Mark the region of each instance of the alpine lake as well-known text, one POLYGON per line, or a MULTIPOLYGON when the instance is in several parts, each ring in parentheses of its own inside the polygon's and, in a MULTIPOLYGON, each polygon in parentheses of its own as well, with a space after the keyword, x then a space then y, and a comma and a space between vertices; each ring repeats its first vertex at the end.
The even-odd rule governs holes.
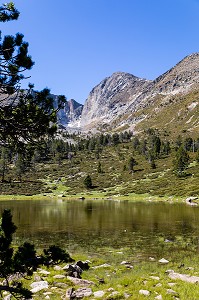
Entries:
POLYGON ((35 244, 36 248, 44 248, 50 245, 58 245, 67 250, 69 253, 82 252, 88 255, 94 253, 99 256, 108 253, 123 253, 126 257, 123 259, 132 259, 136 261, 146 260, 150 257, 154 257, 157 259, 164 257, 172 259, 172 255, 178 257, 178 253, 184 253, 185 256, 199 253, 199 207, 192 207, 185 204, 171 204, 160 202, 158 203, 146 202, 114 201, 106 200, 71 200, 60 199, 56 200, 22 200, 0 201, 0 212, 2 213, 4 209, 11 209, 13 220, 17 227, 17 230, 14 236, 14 244, 19 245, 23 242, 27 241, 35 244))

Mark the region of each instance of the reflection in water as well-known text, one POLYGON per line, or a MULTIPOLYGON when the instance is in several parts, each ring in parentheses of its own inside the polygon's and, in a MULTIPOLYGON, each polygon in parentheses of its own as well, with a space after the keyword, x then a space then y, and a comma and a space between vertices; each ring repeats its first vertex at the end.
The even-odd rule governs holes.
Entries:
POLYGON ((51 244, 65 245, 72 249, 83 247, 89 250, 94 250, 103 247, 118 247, 116 248, 128 247, 134 249, 141 249, 149 254, 157 252, 157 241, 159 237, 163 237, 169 240, 175 240, 176 235, 185 237, 198 236, 199 232, 199 209, 196 207, 189 207, 182 204, 176 204, 174 205, 162 203, 138 203, 106 201, 58 201, 50 200, 41 201, 0 201, 0 212, 2 213, 3 209, 10 208, 12 212, 14 221, 18 228, 16 235, 16 241, 29 240, 42 247, 51 244))

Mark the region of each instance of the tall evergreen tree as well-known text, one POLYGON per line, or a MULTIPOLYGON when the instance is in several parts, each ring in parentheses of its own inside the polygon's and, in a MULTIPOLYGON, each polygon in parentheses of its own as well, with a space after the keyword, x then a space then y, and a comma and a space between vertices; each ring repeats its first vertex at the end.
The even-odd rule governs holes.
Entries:
POLYGON ((92 187, 92 180, 90 175, 87 175, 84 180, 84 184, 87 189, 93 188, 92 187))
POLYGON ((137 161, 132 157, 131 156, 128 163, 129 169, 130 171, 134 172, 134 166, 138 165, 137 164, 137 161))
POLYGON ((7 172, 9 168, 9 164, 8 149, 7 149, 4 147, 1 148, 0 157, 0 171, 1 181, 4 182, 6 173, 7 172))
POLYGON ((176 154, 174 161, 174 171, 176 172, 177 176, 181 176, 183 175, 185 170, 188 166, 189 162, 189 156, 187 152, 182 145, 177 151, 176 154))
MULTIPOLYGON (((20 90, 20 81, 25 78, 24 71, 31 69, 34 64, 31 57, 28 53, 28 43, 23 40, 23 34, 18 33, 14 36, 10 35, 2 36, 0 31, 0 145, 11 146, 20 149, 28 143, 34 143, 41 137, 47 134, 51 134, 55 132, 56 126, 52 125, 56 123, 56 111, 53 107, 53 100, 50 96, 50 92, 47 88, 40 92, 33 92, 33 85, 29 85, 29 89, 25 91, 20 90)), ((0 6, 0 22, 4 22, 18 19, 19 14, 12 1, 10 3, 0 6)), ((60 96, 59 99, 58 110, 65 101, 65 96, 60 96)))

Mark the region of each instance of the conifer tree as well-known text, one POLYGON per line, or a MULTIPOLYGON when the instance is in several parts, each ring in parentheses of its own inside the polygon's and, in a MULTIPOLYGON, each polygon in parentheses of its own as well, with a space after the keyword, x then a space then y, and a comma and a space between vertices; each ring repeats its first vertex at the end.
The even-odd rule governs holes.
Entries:
MULTIPOLYGON (((21 80, 25 79, 24 71, 31 69, 34 64, 31 57, 28 53, 28 43, 24 41, 24 36, 18 32, 15 36, 7 35, 3 37, 0 31, 0 145, 9 146, 20 149, 28 143, 37 143, 38 139, 48 134, 53 134, 56 130, 55 121, 56 123, 56 111, 53 107, 53 100, 50 96, 50 92, 47 88, 40 92, 33 92, 33 84, 29 84, 29 89, 24 91, 20 89, 20 84, 21 80)), ((12 2, 0 6, 0 22, 4 22, 18 19, 19 13, 12 2)), ((65 101, 65 96, 60 96, 57 111, 65 101)))
POLYGON ((188 166, 189 162, 189 156, 187 152, 184 148, 183 146, 179 146, 181 147, 177 150, 175 158, 173 164, 174 162, 174 170, 175 172, 179 177, 183 175, 185 170, 188 166))
POLYGON ((84 184, 87 189, 93 188, 92 187, 92 180, 90 175, 87 175, 85 179, 84 180, 84 184))

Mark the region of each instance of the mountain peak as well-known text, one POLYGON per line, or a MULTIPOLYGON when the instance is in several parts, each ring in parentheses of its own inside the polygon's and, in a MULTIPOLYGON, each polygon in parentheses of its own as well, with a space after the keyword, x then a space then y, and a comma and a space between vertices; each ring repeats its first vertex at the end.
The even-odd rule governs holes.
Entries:
POLYGON ((105 129, 128 127, 134 126, 139 122, 147 117, 145 110, 148 107, 153 106, 156 101, 161 101, 163 107, 168 99, 178 94, 184 95, 190 91, 198 89, 199 79, 199 53, 192 53, 179 62, 172 68, 157 78, 153 81, 142 79, 131 74, 119 71, 115 72, 110 76, 105 78, 96 86, 93 88, 86 101, 82 113, 81 125, 83 129, 103 128, 105 129))

